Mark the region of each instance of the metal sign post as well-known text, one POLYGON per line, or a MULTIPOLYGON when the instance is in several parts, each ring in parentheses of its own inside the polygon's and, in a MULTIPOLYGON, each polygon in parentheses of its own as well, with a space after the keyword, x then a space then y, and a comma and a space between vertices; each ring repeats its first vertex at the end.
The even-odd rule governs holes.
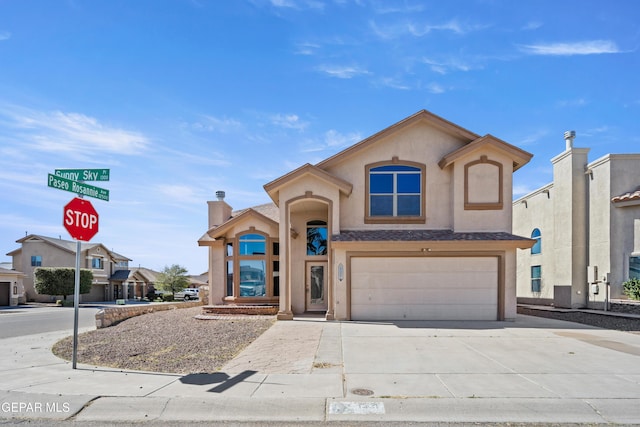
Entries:
POLYGON ((78 335, 79 309, 79 301, 80 279, 80 265, 81 241, 77 239, 76 244, 75 278, 74 297, 74 319, 73 342, 72 365, 72 369, 76 369, 77 361, 78 335))

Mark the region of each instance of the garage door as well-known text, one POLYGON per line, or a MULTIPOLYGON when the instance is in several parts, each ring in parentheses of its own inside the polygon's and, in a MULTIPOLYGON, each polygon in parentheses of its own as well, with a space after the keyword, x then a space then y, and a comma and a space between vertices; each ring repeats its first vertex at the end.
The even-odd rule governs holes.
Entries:
POLYGON ((9 306, 10 304, 10 283, 8 282, 0 282, 0 306, 9 306))
POLYGON ((498 315, 498 260, 494 257, 393 257, 389 258, 373 257, 353 257, 351 261, 351 320, 496 320, 498 315))

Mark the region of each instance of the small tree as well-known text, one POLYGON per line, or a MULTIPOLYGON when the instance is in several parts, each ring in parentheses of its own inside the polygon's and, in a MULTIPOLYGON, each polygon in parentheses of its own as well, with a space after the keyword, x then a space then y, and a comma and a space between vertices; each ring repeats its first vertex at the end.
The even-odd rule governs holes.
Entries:
POLYGON ((633 278, 623 283, 623 289, 625 294, 634 300, 640 300, 640 279, 636 278, 633 278))
POLYGON ((188 286, 189 282, 186 269, 179 265, 175 264, 170 267, 165 266, 164 270, 159 274, 155 284, 162 290, 171 292, 174 297, 176 292, 180 292, 188 286))
MULTIPOLYGON (((64 300, 66 300, 67 295, 73 295, 75 290, 75 268, 63 268, 39 267, 34 270, 36 292, 46 295, 62 295, 64 300)), ((90 292, 93 279, 93 274, 91 270, 85 269, 80 269, 80 294, 85 294, 90 292)))

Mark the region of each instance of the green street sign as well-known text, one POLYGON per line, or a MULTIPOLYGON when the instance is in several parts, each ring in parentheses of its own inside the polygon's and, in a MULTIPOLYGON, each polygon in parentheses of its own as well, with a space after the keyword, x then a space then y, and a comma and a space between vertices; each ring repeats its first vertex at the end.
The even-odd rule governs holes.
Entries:
POLYGON ((109 181, 109 177, 110 171, 109 169, 55 169, 54 173, 56 176, 72 180, 73 181, 109 181))
POLYGON ((58 176, 52 174, 48 174, 48 186, 70 192, 89 197, 92 197, 100 200, 109 201, 109 190, 97 187, 87 184, 58 176))

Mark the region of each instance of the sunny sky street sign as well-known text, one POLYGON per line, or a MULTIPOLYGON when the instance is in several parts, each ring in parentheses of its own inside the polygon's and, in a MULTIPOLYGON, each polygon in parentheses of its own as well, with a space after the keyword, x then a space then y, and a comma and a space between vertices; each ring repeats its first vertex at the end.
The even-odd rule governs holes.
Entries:
POLYGON ((51 187, 78 194, 83 196, 92 197, 100 200, 107 201, 109 200, 109 190, 97 187, 81 182, 76 181, 51 174, 48 174, 48 186, 51 187))
POLYGON ((55 169, 54 174, 57 176, 75 181, 109 181, 110 169, 55 169))

